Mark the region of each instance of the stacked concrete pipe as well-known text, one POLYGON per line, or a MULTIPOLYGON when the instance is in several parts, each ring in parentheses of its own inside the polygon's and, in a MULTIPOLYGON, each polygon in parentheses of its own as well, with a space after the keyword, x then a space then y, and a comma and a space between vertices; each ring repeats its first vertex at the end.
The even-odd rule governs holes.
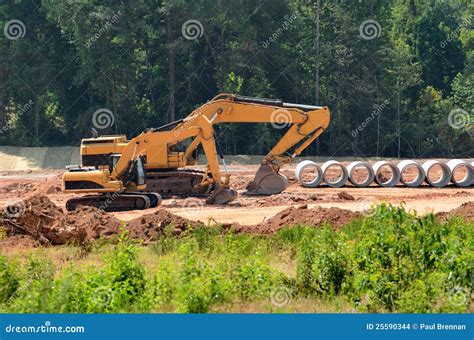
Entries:
POLYGON ((444 163, 436 160, 427 160, 422 166, 425 174, 426 180, 426 181, 430 186, 439 188, 445 186, 450 182, 451 178, 451 171, 449 167, 444 163), (439 166, 441 168, 442 172, 441 176, 438 180, 434 181, 432 180, 430 176, 430 172, 435 166, 439 166))
POLYGON ((375 177, 373 169, 368 163, 359 161, 357 161, 350 163, 347 167, 347 171, 349 176, 349 180, 354 186, 359 187, 368 187, 374 181, 374 177, 375 177), (367 173, 367 176, 365 180, 361 182, 360 183, 356 177, 355 170, 359 168, 364 168, 367 173))
POLYGON ((449 168, 451 172, 451 182, 457 186, 462 187, 467 187, 473 184, 474 175, 473 172, 473 165, 469 163, 459 159, 452 159, 446 164, 449 168), (455 176, 456 172, 461 170, 464 167, 466 170, 466 174, 463 178, 459 180, 455 178, 455 176))
POLYGON ((383 187, 393 187, 397 185, 400 180, 400 172, 397 166, 393 165, 393 164, 386 161, 379 161, 375 163, 372 165, 375 176, 375 180, 377 184, 383 187), (392 175, 392 176, 389 180, 385 182, 380 179, 379 175, 383 167, 389 167, 391 171, 392 175))
POLYGON ((304 187, 309 187, 311 188, 318 187, 322 181, 323 177, 323 173, 322 172, 321 167, 314 162, 309 160, 307 160, 300 162, 297 166, 296 165, 295 176, 299 183, 304 187), (304 172, 309 169, 314 169, 316 172, 316 176, 312 179, 308 181, 304 180, 303 177, 304 172))
POLYGON ((317 187, 323 182, 331 187, 339 188, 345 185, 348 180, 356 187, 368 187, 375 181, 379 186, 386 187, 395 187, 399 182, 408 187, 418 187, 425 182, 434 187, 440 188, 446 186, 451 182, 455 185, 461 187, 468 187, 474 184, 474 162, 470 163, 459 159, 452 159, 446 163, 436 160, 430 160, 426 161, 421 165, 413 160, 402 160, 396 165, 386 161, 379 161, 370 166, 367 162, 356 161, 351 163, 346 167, 339 162, 334 160, 327 161, 321 167, 313 161, 306 160, 299 163, 296 168, 295 173, 296 178, 303 187, 317 187), (329 168, 338 167, 342 173, 334 182, 328 179, 329 168), (383 167, 390 167, 391 178, 384 182, 380 177, 380 173, 383 167), (313 167, 316 171, 315 176, 309 180, 302 179, 304 171, 313 167), (417 173, 415 177, 409 181, 403 174, 411 168, 415 168, 417 173), (441 177, 435 181, 430 175, 433 169, 438 166, 441 170, 441 177), (367 175, 363 181, 359 180, 356 175, 355 170, 365 168, 367 175), (467 173, 461 178, 457 178, 456 174, 464 168, 467 173))
POLYGON ((419 187, 425 180, 425 174, 422 166, 416 162, 412 160, 402 160, 397 166, 399 170, 400 174, 400 182, 409 187, 419 187), (406 180, 404 176, 403 176, 405 171, 412 167, 416 168, 417 172, 417 176, 414 179, 410 181, 406 180))
POLYGON ((348 179, 348 172, 346 168, 340 162, 333 160, 331 160, 324 163, 321 168, 323 175, 323 181, 329 186, 334 188, 338 188, 343 187, 346 183, 348 179), (340 168, 341 174, 341 176, 335 181, 330 181, 327 176, 329 171, 331 167, 336 167, 340 168))

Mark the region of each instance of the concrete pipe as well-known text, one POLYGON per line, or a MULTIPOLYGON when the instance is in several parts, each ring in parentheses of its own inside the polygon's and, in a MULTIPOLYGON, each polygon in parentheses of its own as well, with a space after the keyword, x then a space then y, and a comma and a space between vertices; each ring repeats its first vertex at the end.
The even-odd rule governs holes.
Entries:
POLYGON ((470 186, 473 182, 473 176, 474 178, 473 170, 473 166, 467 162, 459 159, 453 159, 446 163, 451 172, 451 182, 457 186, 462 187, 466 187, 470 186))
POLYGON ((346 168, 339 162, 334 160, 331 160, 324 163, 321 168, 322 170, 323 175, 323 179, 326 184, 331 187, 338 188, 343 187, 346 183, 348 179, 348 173, 346 168), (338 168, 340 172, 340 176, 339 176, 335 179, 334 180, 329 178, 330 173, 330 169, 338 168))
POLYGON ((375 175, 375 180, 377 184, 383 187, 393 187, 397 185, 400 180, 400 172, 398 169, 398 167, 393 164, 386 161, 379 161, 374 163, 372 167, 375 175), (391 176, 388 180, 382 173, 383 168, 388 168, 386 167, 390 168, 391 176))
POLYGON ((306 160, 299 163, 296 167, 295 172, 295 176, 299 183, 304 187, 308 187, 313 188, 319 186, 323 178, 323 174, 320 166, 314 162, 309 160, 306 160), (315 174, 311 173, 310 175, 304 172, 309 170, 314 170, 315 174), (310 176, 314 177, 308 180, 307 177, 312 177, 310 176))
POLYGON ((368 187, 374 180, 374 173, 372 168, 368 163, 358 161, 354 161, 347 166, 347 170, 349 178, 349 180, 354 186, 359 187, 368 187), (357 170, 365 171, 367 173, 366 177, 361 182, 358 178, 357 170))
POLYGON ((424 182, 425 178, 425 174, 422 166, 416 162, 412 160, 402 160, 397 166, 400 173, 400 182, 409 187, 418 187, 424 182), (411 168, 416 170, 416 177, 412 178, 410 172, 411 168))
POLYGON ((449 167, 445 163, 435 160, 430 160, 425 162, 422 166, 425 174, 425 179, 428 184, 434 187, 439 187, 437 188, 443 187, 447 185, 451 179, 451 171, 449 167), (437 179, 433 179, 431 175, 435 168, 435 167, 439 167, 441 170, 441 176, 437 179))

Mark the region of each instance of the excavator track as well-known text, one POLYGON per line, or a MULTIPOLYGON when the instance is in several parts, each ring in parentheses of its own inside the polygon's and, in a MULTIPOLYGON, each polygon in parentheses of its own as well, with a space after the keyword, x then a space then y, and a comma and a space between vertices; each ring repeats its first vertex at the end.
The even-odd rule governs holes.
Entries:
POLYGON ((66 202, 66 209, 69 211, 73 211, 79 206, 92 206, 104 211, 116 211, 141 210, 158 206, 161 202, 161 195, 154 193, 125 192, 127 193, 118 193, 95 195, 89 195, 73 198, 66 202))
POLYGON ((201 184, 207 175, 204 171, 188 169, 182 169, 184 170, 162 171, 152 171, 148 170, 146 176, 146 191, 158 193, 163 197, 169 197, 176 196, 180 197, 197 196, 195 197, 203 196, 207 196, 212 190, 211 186, 201 184))

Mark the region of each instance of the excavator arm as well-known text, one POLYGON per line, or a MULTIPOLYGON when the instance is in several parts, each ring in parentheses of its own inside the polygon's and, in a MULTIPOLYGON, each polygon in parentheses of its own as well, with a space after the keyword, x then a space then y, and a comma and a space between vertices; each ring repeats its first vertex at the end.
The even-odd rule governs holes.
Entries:
POLYGON ((265 157, 253 181, 249 184, 248 191, 255 194, 270 194, 283 191, 288 185, 287 179, 279 173, 280 165, 289 163, 325 131, 330 122, 330 114, 327 107, 323 107, 285 103, 281 101, 221 94, 208 103, 193 111, 190 115, 174 128, 178 135, 190 128, 196 126, 200 126, 202 134, 192 142, 186 151, 186 155, 190 155, 198 145, 202 144, 207 158, 210 171, 221 188, 226 188, 226 184, 222 183, 212 126, 222 123, 271 123, 278 127, 290 126, 284 135, 265 157), (292 148, 292 152, 288 154, 292 148))

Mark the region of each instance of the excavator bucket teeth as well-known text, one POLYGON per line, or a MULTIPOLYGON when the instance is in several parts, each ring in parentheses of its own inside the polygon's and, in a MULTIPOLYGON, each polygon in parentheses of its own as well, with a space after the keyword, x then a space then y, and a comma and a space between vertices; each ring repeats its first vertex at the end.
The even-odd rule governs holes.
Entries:
POLYGON ((287 177, 279 173, 273 169, 271 165, 265 164, 260 166, 253 180, 247 187, 247 194, 262 195, 267 195, 276 194, 281 192, 285 190, 288 186, 288 181, 287 177))
POLYGON ((206 203, 211 204, 226 204, 236 199, 237 197, 237 191, 233 189, 221 188, 216 188, 209 198, 206 201, 206 203))

